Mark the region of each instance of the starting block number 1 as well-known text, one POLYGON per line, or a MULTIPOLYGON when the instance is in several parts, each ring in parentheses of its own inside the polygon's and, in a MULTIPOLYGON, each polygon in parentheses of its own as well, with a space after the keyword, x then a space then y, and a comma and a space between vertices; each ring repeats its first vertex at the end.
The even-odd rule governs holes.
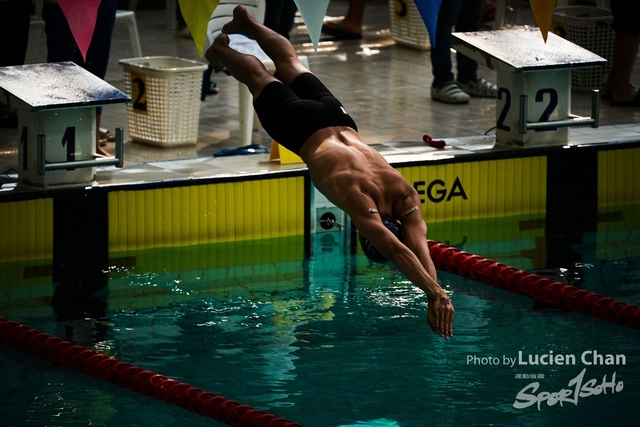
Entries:
MULTIPOLYGON (((71 126, 66 128, 63 134, 62 139, 60 142, 61 146, 66 148, 66 161, 71 162, 75 161, 76 149, 76 126, 71 126)), ((24 126, 21 133, 20 139, 20 143, 22 146, 22 170, 27 171, 29 163, 29 132, 28 127, 24 126)), ((38 141, 35 138, 34 141, 38 141)))

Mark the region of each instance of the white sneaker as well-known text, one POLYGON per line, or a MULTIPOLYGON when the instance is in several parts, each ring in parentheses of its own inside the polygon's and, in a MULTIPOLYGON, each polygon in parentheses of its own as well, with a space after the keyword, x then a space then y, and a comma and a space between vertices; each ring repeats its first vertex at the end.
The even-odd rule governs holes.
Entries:
POLYGON ((456 83, 458 84, 462 91, 471 96, 492 98, 496 98, 497 94, 497 87, 492 83, 488 81, 481 77, 479 77, 475 80, 464 83, 458 80, 456 83))
POLYGON ((454 82, 447 82, 437 87, 431 87, 431 98, 443 102, 453 104, 461 104, 468 103, 470 99, 470 96, 461 90, 459 86, 454 82))

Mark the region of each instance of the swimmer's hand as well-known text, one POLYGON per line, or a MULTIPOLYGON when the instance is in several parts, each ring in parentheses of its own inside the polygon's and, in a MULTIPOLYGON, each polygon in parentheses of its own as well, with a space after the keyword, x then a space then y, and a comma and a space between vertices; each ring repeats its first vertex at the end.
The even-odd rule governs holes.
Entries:
POLYGON ((427 323, 432 330, 443 338, 448 339, 453 336, 453 322, 455 311, 449 298, 444 293, 443 296, 436 298, 428 297, 428 304, 427 323))

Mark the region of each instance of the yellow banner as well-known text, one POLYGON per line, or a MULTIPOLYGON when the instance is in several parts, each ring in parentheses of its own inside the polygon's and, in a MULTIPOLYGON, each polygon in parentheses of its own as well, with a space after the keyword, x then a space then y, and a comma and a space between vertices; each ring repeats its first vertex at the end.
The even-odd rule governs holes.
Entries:
POLYGON ((203 48, 206 36, 209 20, 219 3, 219 0, 179 0, 180 10, 194 41, 200 58, 203 56, 203 48))
POLYGON ((542 34, 543 38, 546 44, 549 29, 554 9, 556 4, 556 0, 530 0, 530 6, 535 19, 542 34))

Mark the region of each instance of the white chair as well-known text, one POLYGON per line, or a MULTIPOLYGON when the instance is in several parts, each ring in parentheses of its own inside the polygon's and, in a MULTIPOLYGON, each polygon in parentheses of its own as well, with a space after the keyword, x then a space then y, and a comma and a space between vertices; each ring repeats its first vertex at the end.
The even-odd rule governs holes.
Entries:
MULTIPOLYGON (((203 47, 205 51, 220 33, 223 26, 233 18, 233 9, 240 4, 244 5, 251 16, 260 22, 264 22, 265 7, 265 0, 221 0, 211 17, 208 25, 207 38, 208 46, 203 47)), ((253 131, 259 129, 259 123, 253 109, 252 96, 246 85, 239 83, 239 129, 241 146, 251 144, 253 131)), ((276 72, 275 64, 262 50, 255 41, 245 36, 233 35, 230 39, 230 46, 235 49, 244 53, 251 53, 259 59, 270 73, 276 72)), ((302 54, 298 59, 309 69, 308 58, 302 54)))
POLYGON ((142 52, 137 25, 135 14, 134 10, 117 10, 115 24, 122 23, 126 24, 128 28, 129 36, 132 48, 133 57, 142 57, 142 52))

